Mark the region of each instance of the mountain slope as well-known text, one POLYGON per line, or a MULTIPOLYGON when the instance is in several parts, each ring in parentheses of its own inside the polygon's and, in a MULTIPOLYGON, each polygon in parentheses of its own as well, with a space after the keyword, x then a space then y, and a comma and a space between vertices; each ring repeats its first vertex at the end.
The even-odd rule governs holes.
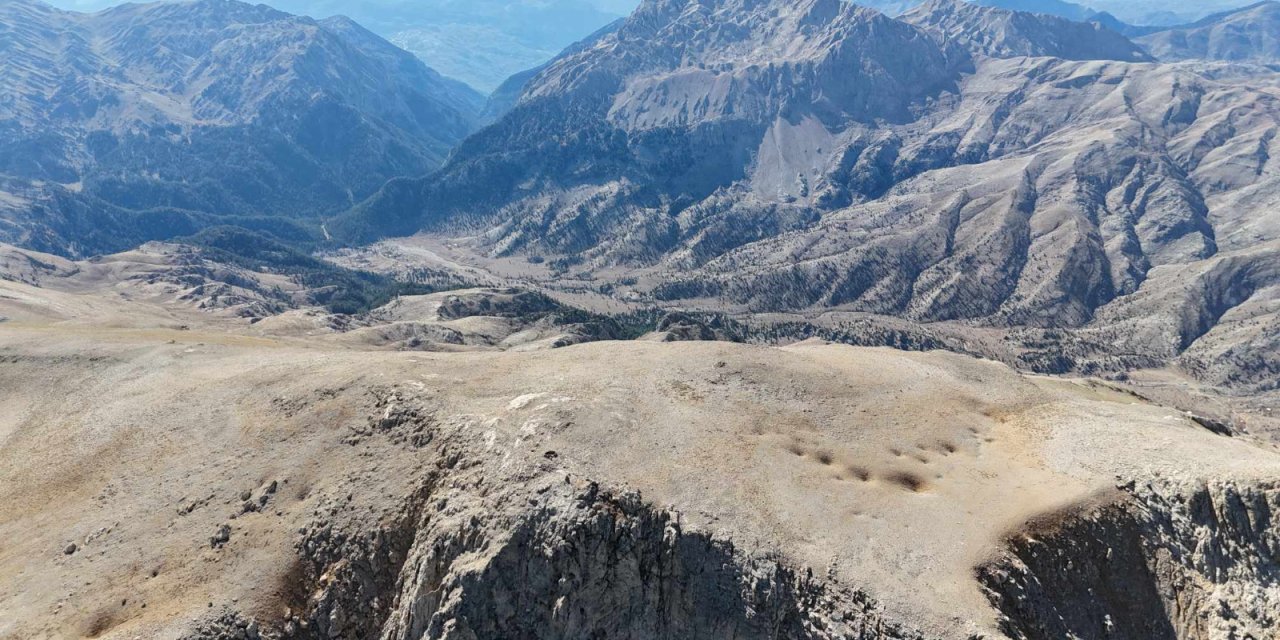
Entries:
POLYGON ((885 314, 924 323, 962 322, 1006 329, 1073 329, 1025 336, 1028 360, 1051 370, 1091 361, 1119 367, 1191 361, 1194 352, 1238 354, 1208 376, 1263 387, 1280 365, 1274 357, 1247 358, 1248 344, 1274 354, 1277 241, 1280 237, 1274 143, 1280 119, 1276 74, 1262 70, 1151 64, 1123 37, 1088 24, 940 1, 898 20, 836 0, 799 3, 653 1, 595 46, 557 60, 530 83, 516 109, 464 143, 444 170, 425 180, 397 181, 329 227, 352 240, 427 231, 453 236, 485 256, 545 258, 552 279, 572 269, 577 280, 616 279, 634 295, 670 304, 751 312, 823 313, 833 311, 885 314), (1230 294, 1210 294, 1227 282, 1230 294))
POLYGON ((344 19, 319 22, 228 0, 120 6, 97 14, 65 13, 33 0, 9 0, 0 6, 0 83, 8 94, 0 105, 0 173, 9 185, 0 201, 7 224, 3 239, 19 242, 41 239, 42 248, 74 253, 124 248, 146 237, 119 237, 104 243, 85 243, 94 224, 70 219, 59 200, 76 200, 81 208, 105 210, 107 217, 130 217, 127 212, 163 209, 222 216, 312 216, 348 206, 394 176, 423 174, 441 163, 451 146, 472 130, 482 99, 461 84, 443 78, 403 52, 344 19), (39 221, 30 212, 43 207, 39 221))
POLYGON ((1198 59, 1205 60, 1268 62, 1280 61, 1280 2, 1269 0, 1238 10, 1217 14, 1190 25, 1159 32, 1142 37, 1139 41, 1153 56, 1165 61, 1174 61, 1198 59))
MULTIPOLYGON (((492 123, 512 109, 519 100, 528 84, 539 74, 548 68, 555 61, 551 60, 543 64, 517 73, 509 77, 498 86, 489 97, 482 113, 482 120, 487 124, 492 123)), ((619 19, 569 47, 560 53, 560 57, 570 56, 596 44, 600 39, 614 31, 622 25, 624 21, 619 19)))

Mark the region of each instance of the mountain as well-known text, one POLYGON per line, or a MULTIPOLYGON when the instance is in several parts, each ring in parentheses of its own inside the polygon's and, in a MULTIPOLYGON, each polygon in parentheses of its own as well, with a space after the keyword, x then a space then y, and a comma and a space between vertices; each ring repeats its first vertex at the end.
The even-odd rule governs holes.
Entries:
POLYGON ((1192 59, 1268 63, 1280 61, 1280 3, 1269 0, 1238 10, 1214 15, 1192 24, 1144 36, 1139 41, 1151 54, 1164 61, 1175 61, 1192 59))
MULTIPOLYGON (((491 92, 508 77, 523 70, 543 64, 567 46, 633 10, 637 0, 414 0, 270 0, 267 5, 289 13, 320 18, 347 16, 386 39, 418 56, 425 64, 451 78, 456 78, 485 93, 491 92)), ((122 4, 121 0, 50 0, 57 7, 79 11, 95 11, 122 4)))
POLYGON ((346 207, 397 175, 421 175, 440 165, 453 145, 474 128, 483 99, 460 83, 443 78, 409 55, 344 18, 316 21, 229 0, 125 5, 91 15, 61 11, 34 0, 6 0, 0 7, 0 133, 0 237, 45 249, 72 254, 125 248, 138 242, 207 223, 209 217, 310 217, 346 207))
MULTIPOLYGON (((450 214, 483 215, 480 204, 495 208, 511 204, 527 212, 552 192, 567 193, 585 187, 600 195, 613 190, 620 200, 641 202, 686 192, 699 200, 742 175, 754 147, 783 109, 830 121, 909 120, 911 104, 952 82, 949 56, 925 33, 874 11, 846 3, 810 0, 788 7, 737 0, 686 6, 684 2, 646 2, 619 28, 586 49, 559 59, 530 81, 517 107, 498 123, 467 140, 443 172, 428 180, 395 182, 338 225, 354 238, 383 233, 410 233, 425 225, 457 222, 450 214)), ((525 242, 586 246, 623 235, 626 221, 610 216, 572 230, 545 219, 556 239, 512 228, 507 241, 513 248, 525 242)))
POLYGON ((1035 57, 1053 57, 1074 60, 1092 60, 1149 61, 1150 57, 1139 47, 1120 34, 1096 23, 1078 22, 1053 15, 1004 10, 956 0, 930 0, 900 18, 904 21, 940 35, 945 41, 957 43, 970 50, 987 56, 1000 57, 1030 56, 1035 57))
POLYGON ((528 84, 518 105, 498 122, 466 140, 443 170, 423 180, 397 180, 328 227, 352 242, 422 232, 455 238, 487 258, 528 257, 550 266, 549 277, 612 283, 660 303, 751 312, 877 314, 928 324, 955 322, 1013 330, 1045 330, 1015 337, 1029 366, 1051 370, 1181 362, 1216 380, 1264 387, 1280 368, 1277 297, 1280 224, 1272 204, 1280 200, 1272 149, 1280 107, 1265 88, 1280 85, 1275 72, 1152 64, 1118 34, 1049 16, 1007 12, 956 2, 936 2, 899 20, 837 0, 782 2, 650 0, 617 30, 587 49, 558 59, 528 84))

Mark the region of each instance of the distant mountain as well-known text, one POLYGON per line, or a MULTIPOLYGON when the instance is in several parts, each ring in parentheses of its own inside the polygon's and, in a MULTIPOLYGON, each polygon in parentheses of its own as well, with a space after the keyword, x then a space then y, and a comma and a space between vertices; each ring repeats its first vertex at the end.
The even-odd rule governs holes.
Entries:
MULTIPOLYGON (((902 20, 938 34, 944 41, 958 44, 983 55, 999 57, 1024 56, 1044 56, 1075 60, 1147 61, 1151 58, 1139 47, 1120 34, 1096 23, 1078 22, 1054 15, 999 9, 959 0, 930 0, 902 16, 902 20)), ((1038 5, 1034 2, 1017 2, 1016 5, 1038 5)))
POLYGON ((1087 4, 1095 10, 1108 13, 1129 24, 1137 25, 1166 27, 1184 24, 1197 20, 1214 13, 1233 10, 1248 4, 1252 0, 1088 0, 1087 4))
POLYGON ((1052 15, 1076 21, 1084 21, 1090 19, 1099 12, 1082 5, 1062 0, 973 0, 975 4, 1015 11, 1052 15))
MULTIPOLYGON (((611 184, 592 206, 617 206, 681 210, 733 185, 773 196, 816 198, 804 175, 774 175, 761 154, 790 154, 793 148, 877 122, 903 123, 915 120, 922 102, 955 90, 962 69, 972 66, 969 51, 960 44, 932 24, 999 36, 984 53, 999 57, 1066 54, 1088 59, 1145 60, 1145 56, 1123 37, 1091 25, 1051 17, 986 8, 955 0, 936 1, 901 20, 839 0, 808 0, 786 7, 782 2, 650 0, 618 28, 590 46, 559 58, 527 84, 518 106, 501 121, 466 141, 443 172, 425 180, 393 183, 344 220, 352 237, 367 239, 382 233, 409 234, 423 226, 457 223, 458 215, 483 217, 490 208, 511 217, 498 244, 508 251, 534 244, 542 249, 621 251, 634 260, 655 250, 648 238, 632 249, 626 225, 648 234, 655 230, 625 217, 557 220, 575 206, 563 202, 544 213, 550 192, 593 201, 595 189, 577 194, 584 184, 611 184), (798 134, 799 141, 776 138, 798 134)), ((815 148, 778 162, 820 163, 839 146, 834 141, 820 153, 815 148)), ((800 171, 817 179, 817 165, 800 171)))
MULTIPOLYGON (((490 96, 482 113, 482 121, 488 124, 503 116, 515 106, 528 84, 539 74, 551 66, 552 60, 546 63, 513 75, 505 80, 490 96)), ((600 39, 616 31, 625 21, 620 19, 608 25, 562 51, 560 57, 570 56, 596 44, 600 39)))
POLYGON ((344 18, 316 21, 229 0, 125 5, 94 14, 67 13, 34 0, 3 0, 0 13, 0 238, 47 250, 74 254, 125 248, 132 243, 199 226, 218 217, 312 217, 350 206, 395 176, 424 174, 439 165, 455 143, 473 130, 483 99, 461 83, 443 78, 411 56, 344 18))
POLYGON ((1264 62, 1280 62, 1280 2, 1266 1, 1238 10, 1217 14, 1189 25, 1147 35, 1138 41, 1152 54, 1161 60, 1172 61, 1197 59, 1208 60, 1264 62))
POLYGON ((1280 289, 1280 171, 1272 160, 1280 108, 1270 95, 1280 78, 1268 71, 1153 64, 1124 38, 1093 25, 954 2, 934 2, 900 20, 838 0, 648 0, 619 29, 584 49, 559 58, 528 82, 518 103, 502 119, 465 141, 441 171, 422 180, 397 180, 328 227, 352 243, 426 230, 491 257, 528 256, 557 274, 677 305, 759 312, 880 314, 925 323, 954 321, 1007 329, 1055 329, 1044 338, 1026 336, 1027 358, 1050 370, 1090 352, 1105 361, 1162 363, 1178 357, 1213 379, 1260 385, 1280 363, 1266 354, 1280 347, 1275 295, 1280 289))
POLYGON ((491 92, 511 75, 544 64, 566 47, 623 16, 634 7, 635 2, 613 2, 602 0, 422 0, 415 2, 395 0, 273 0, 267 4, 296 14, 316 16, 347 15, 422 59, 427 64, 447 76, 461 80, 483 92, 491 92))

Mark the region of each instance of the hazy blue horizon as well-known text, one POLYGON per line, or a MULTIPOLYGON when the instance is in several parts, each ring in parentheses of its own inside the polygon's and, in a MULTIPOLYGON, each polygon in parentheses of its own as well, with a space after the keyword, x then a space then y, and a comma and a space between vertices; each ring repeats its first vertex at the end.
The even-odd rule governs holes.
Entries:
MULTIPOLYGON (((350 2, 329 0, 244 0, 252 3, 261 2, 270 6, 279 6, 283 10, 315 17, 364 12, 373 7, 402 14, 421 12, 424 18, 428 18, 427 11, 442 11, 450 17, 456 17, 470 7, 478 8, 477 17, 489 16, 494 6, 503 6, 509 13, 523 13, 531 10, 554 14, 560 9, 577 9, 587 7, 597 12, 618 17, 627 15, 639 4, 640 0, 417 0, 357 0, 350 2)), ((1083 0, 1073 3, 1099 11, 1106 11, 1121 17, 1133 18, 1168 13, 1196 17, 1215 12, 1254 4, 1258 0, 1083 0)), ((45 0, 51 4, 60 8, 84 11, 98 10, 127 2, 148 1, 152 0, 45 0)), ((884 8, 897 8, 922 0, 851 0, 855 3, 884 8)))
MULTIPOLYGON (((490 92, 510 76, 542 64, 570 45, 631 12, 640 0, 244 0, 255 4, 259 2, 289 13, 319 18, 344 15, 418 56, 429 66, 446 75, 462 81, 485 93, 490 92)), ((56 6, 67 10, 94 11, 125 3, 121 0, 45 0, 56 6)))

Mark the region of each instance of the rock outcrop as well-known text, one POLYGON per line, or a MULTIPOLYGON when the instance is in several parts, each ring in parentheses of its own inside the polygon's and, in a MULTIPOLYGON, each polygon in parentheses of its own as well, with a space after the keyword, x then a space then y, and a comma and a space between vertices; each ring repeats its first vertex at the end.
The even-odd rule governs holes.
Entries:
MULTIPOLYGON (((592 483, 553 482, 534 493, 493 492, 480 501, 455 491, 423 492, 411 516, 419 527, 412 535, 388 530, 336 547, 311 533, 299 546, 308 561, 310 575, 325 576, 320 591, 311 597, 308 618, 285 630, 281 637, 314 638, 380 637, 386 639, 518 637, 737 638, 834 638, 901 639, 920 637, 888 622, 869 596, 788 565, 782 557, 754 557, 735 548, 732 542, 682 530, 679 514, 655 509, 633 494, 613 494, 592 483)), ((468 466, 466 460, 457 460, 455 468, 468 466)))
POLYGON ((1280 488, 1271 483, 1251 485, 1215 481, 1193 487, 1160 481, 1130 482, 1116 502, 1040 522, 1011 539, 1007 560, 981 568, 979 575, 1003 615, 1001 625, 1009 637, 1024 640, 1072 637, 1189 640, 1266 637, 1279 625, 1280 597, 1280 530, 1275 520, 1280 504, 1280 488))

